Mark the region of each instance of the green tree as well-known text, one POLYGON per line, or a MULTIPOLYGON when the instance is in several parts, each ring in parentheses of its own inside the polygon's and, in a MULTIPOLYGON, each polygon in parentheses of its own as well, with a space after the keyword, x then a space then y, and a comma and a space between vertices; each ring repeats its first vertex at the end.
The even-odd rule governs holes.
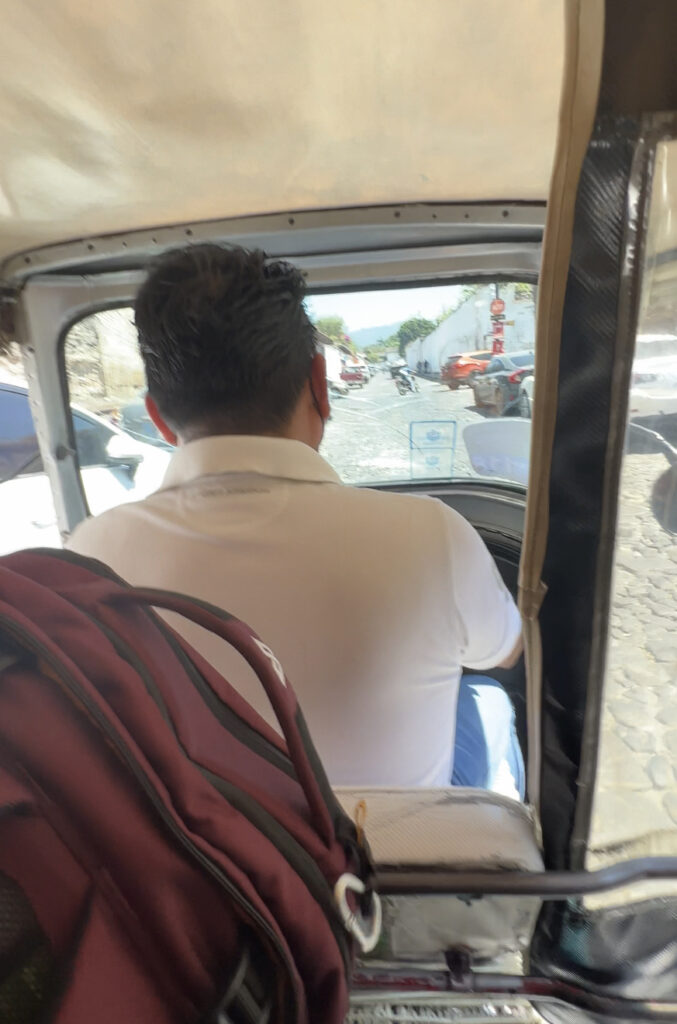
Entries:
POLYGON ((463 286, 460 295, 458 302, 455 308, 458 309, 467 301, 478 293, 482 287, 482 284, 478 283, 463 286))
POLYGON ((384 351, 384 340, 380 340, 368 346, 364 350, 364 354, 367 359, 374 360, 378 359, 384 351))
POLYGON ((397 340, 400 355, 404 357, 406 346, 411 342, 417 339, 424 338, 436 328, 436 323, 420 316, 414 316, 403 322, 394 336, 397 340))
POLYGON ((342 317, 336 315, 330 315, 318 318, 315 322, 315 327, 333 341, 343 343, 346 336, 346 325, 342 317))
POLYGON ((534 301, 534 288, 532 284, 524 282, 519 282, 514 284, 514 296, 517 301, 534 301))

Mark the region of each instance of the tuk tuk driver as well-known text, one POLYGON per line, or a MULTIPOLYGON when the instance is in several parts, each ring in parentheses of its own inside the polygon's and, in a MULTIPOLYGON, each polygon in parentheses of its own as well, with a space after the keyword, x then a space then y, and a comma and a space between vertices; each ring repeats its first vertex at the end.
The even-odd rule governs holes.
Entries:
MULTIPOLYGON (((208 244, 168 252, 154 264, 136 299, 135 318, 148 384, 147 411, 162 436, 176 447, 160 490, 144 500, 119 506, 79 525, 68 544, 72 550, 100 559, 133 584, 179 591, 222 607, 247 622, 277 656, 294 688, 331 781, 336 785, 439 786, 453 784, 524 793, 524 772, 510 699, 490 677, 462 675, 464 666, 480 672, 515 663, 522 649, 519 613, 478 533, 457 513, 436 499, 347 486, 318 452, 330 412, 324 361, 304 305, 303 275, 289 263, 268 260, 263 253, 208 244)), ((221 641, 192 624, 166 617, 274 726, 268 703, 245 663, 221 641)))

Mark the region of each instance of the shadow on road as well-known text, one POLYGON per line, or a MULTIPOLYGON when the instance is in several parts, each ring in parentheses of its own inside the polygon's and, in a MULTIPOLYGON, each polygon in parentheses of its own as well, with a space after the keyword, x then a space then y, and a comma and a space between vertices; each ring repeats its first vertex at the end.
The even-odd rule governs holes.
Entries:
POLYGON ((487 419, 493 419, 497 418, 497 413, 495 407, 478 407, 473 404, 464 407, 468 412, 472 412, 481 417, 487 419))

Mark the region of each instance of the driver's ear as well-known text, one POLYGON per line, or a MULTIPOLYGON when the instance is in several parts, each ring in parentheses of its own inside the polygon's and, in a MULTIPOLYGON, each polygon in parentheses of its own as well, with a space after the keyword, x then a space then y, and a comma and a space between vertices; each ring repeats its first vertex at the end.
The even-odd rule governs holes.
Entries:
POLYGON ((328 393, 326 374, 326 362, 324 356, 319 352, 313 357, 310 376, 313 392, 318 409, 323 421, 330 419, 331 410, 328 393))
POLYGON ((174 446, 178 446, 178 438, 176 433, 167 425, 159 411, 154 399, 147 393, 145 399, 145 404, 149 417, 162 437, 169 443, 174 446))

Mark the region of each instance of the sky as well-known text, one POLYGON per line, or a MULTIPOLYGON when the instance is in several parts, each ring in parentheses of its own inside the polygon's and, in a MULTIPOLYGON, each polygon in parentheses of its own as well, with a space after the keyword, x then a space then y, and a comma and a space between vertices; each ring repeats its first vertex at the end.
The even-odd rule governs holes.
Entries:
POLYGON ((306 303, 309 314, 313 319, 328 315, 339 315, 344 319, 349 333, 358 329, 389 324, 417 315, 433 320, 444 308, 452 307, 458 300, 461 286, 455 285, 363 292, 339 293, 307 297, 306 303))

